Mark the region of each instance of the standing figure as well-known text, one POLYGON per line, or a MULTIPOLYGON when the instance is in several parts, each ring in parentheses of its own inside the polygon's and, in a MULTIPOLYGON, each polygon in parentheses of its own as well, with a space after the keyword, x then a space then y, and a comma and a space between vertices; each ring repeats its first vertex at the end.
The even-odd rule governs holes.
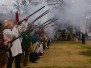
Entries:
POLYGON ((85 34, 82 33, 82 44, 85 44, 85 34))
MULTIPOLYGON (((15 41, 11 43, 13 45, 10 47, 8 61, 7 68, 12 68, 12 64, 14 60, 15 63, 15 67, 17 68, 21 68, 20 62, 21 64, 21 58, 22 52, 21 43, 19 39, 15 40, 15 41)), ((5 41, 5 45, 6 44, 13 39, 17 37, 18 37, 18 32, 17 28, 13 26, 13 24, 11 20, 6 20, 5 23, 4 29, 5 28, 3 32, 5 41), (7 24, 6 25, 6 23, 7 23, 7 24)))
POLYGON ((5 47, 9 46, 4 44, 4 40, 3 33, 1 29, 3 28, 0 26, 1 30, 0 28, 0 68, 6 68, 6 65, 8 61, 8 55, 5 49, 5 47))
POLYGON ((27 66, 29 54, 31 52, 29 51, 30 47, 28 46, 31 46, 31 41, 30 34, 26 34, 28 35, 24 35, 22 39, 22 43, 23 55, 23 65, 26 66, 27 66))
MULTIPOLYGON (((21 42, 23 54, 23 59, 22 57, 23 62, 23 66, 27 66, 28 61, 29 51, 28 52, 29 48, 31 39, 30 40, 30 36, 31 35, 27 34, 25 35, 21 38, 21 42)), ((26 18, 20 25, 18 28, 19 33, 21 34, 27 30, 28 26, 28 23, 26 18)))

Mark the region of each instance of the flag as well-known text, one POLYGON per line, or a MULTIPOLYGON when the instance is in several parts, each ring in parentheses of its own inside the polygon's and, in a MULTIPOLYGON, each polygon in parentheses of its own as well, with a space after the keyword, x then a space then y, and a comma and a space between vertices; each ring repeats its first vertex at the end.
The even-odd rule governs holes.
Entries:
POLYGON ((19 20, 19 16, 18 11, 16 11, 15 16, 14 25, 17 25, 19 20))

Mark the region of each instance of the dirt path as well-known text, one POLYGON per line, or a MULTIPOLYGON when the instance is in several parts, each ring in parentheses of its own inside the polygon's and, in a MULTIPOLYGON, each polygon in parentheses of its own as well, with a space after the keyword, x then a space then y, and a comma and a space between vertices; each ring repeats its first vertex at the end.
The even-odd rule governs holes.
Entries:
POLYGON ((51 44, 50 49, 48 49, 46 50, 44 56, 43 54, 43 58, 42 56, 38 61, 38 63, 34 63, 33 65, 33 63, 29 63, 27 67, 25 68, 91 68, 91 46, 90 41, 88 44, 82 45, 81 43, 67 42, 55 42, 51 44))

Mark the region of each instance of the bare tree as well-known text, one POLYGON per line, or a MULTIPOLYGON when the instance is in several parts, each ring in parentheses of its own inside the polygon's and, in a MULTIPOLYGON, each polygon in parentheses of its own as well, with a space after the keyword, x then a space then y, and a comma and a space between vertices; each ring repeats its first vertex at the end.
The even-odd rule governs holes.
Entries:
POLYGON ((27 5, 27 3, 29 1, 23 0, 19 1, 21 0, 14 0, 13 5, 16 10, 20 12, 18 13, 23 13, 27 10, 25 9, 27 5))

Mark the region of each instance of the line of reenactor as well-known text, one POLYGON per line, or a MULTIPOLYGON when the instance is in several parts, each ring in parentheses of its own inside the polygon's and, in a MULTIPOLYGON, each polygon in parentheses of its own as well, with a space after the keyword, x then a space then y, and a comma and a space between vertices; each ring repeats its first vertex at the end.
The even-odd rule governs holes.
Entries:
POLYGON ((78 40, 82 40, 82 44, 85 44, 85 39, 87 36, 87 34, 83 33, 79 31, 80 32, 72 32, 68 31, 65 29, 61 30, 59 29, 56 33, 55 37, 57 41, 58 40, 67 41, 72 41, 73 39, 74 42, 78 42, 78 40))
POLYGON ((38 17, 33 21, 31 22, 33 23, 28 23, 27 21, 29 18, 30 17, 37 12, 45 7, 44 5, 42 8, 41 6, 41 8, 30 15, 26 17, 26 18, 21 21, 16 21, 16 22, 15 24, 14 20, 9 19, 4 21, 4 24, 1 26, 0 27, 1 28, 0 31, 0 68, 12 68, 13 61, 15 63, 15 67, 18 68, 24 68, 21 66, 27 66, 28 62, 31 61, 32 63, 36 63, 36 62, 40 56, 42 56, 44 52, 44 49, 48 49, 50 47, 48 46, 50 42, 49 43, 49 38, 46 32, 44 31, 45 27, 46 26, 57 20, 58 19, 51 18, 53 19, 50 19, 41 25, 39 26, 34 25, 34 22, 38 20, 38 19, 42 17, 48 13, 48 10, 46 11, 38 17))

